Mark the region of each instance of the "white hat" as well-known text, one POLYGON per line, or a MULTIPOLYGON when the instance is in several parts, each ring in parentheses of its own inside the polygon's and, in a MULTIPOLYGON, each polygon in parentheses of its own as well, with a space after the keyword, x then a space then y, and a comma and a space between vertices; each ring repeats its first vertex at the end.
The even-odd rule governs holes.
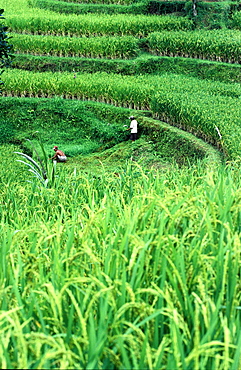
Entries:
POLYGON ((134 116, 130 116, 129 119, 134 119, 134 116))

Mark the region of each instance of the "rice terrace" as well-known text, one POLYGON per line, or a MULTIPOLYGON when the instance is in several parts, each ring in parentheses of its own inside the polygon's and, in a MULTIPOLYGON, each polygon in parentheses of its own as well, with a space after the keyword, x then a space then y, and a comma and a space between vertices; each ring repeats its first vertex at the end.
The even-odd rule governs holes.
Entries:
POLYGON ((0 271, 0 368, 6 369, 217 370, 241 370, 241 31, 241 6, 239 1, 127 0, 0 0, 0 29, 7 39, 0 39, 0 50, 5 41, 9 47, 7 57, 1 54, 0 137, 0 244, 1 248, 0 271), (132 115, 138 124, 137 140, 130 140, 130 119, 132 115), (58 163, 52 159, 57 152, 56 145, 68 159, 65 163, 58 163), (12 61, 7 66, 4 57, 12 61))

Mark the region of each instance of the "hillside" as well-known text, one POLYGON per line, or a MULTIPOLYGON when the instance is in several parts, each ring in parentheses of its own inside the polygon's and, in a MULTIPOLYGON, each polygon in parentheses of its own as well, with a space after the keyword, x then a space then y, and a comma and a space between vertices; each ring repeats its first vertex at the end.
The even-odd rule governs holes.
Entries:
POLYGON ((1 368, 23 369, 196 370, 241 370, 240 291, 241 258, 240 173, 240 50, 241 40, 239 4, 235 2, 198 2, 197 17, 193 18, 191 2, 175 1, 160 1, 100 0, 81 2, 77 0, 2 0, 6 20, 15 50, 14 62, 1 76, 4 83, 0 104, 0 151, 1 155, 0 178, 0 241, 1 249, 0 288, 0 364, 1 368), (130 123, 129 115, 137 117, 139 126, 138 139, 132 143, 126 130, 130 123), (67 163, 55 163, 49 160, 56 144, 67 154, 67 163))
POLYGON ((21 0, 13 12, 6 1, 6 15, 17 54, 13 63, 14 69, 5 72, 4 95, 50 97, 57 95, 69 99, 78 99, 91 100, 113 104, 117 106, 139 110, 139 116, 142 110, 149 110, 153 118, 157 118, 190 132, 215 145, 231 160, 240 155, 239 146, 232 145, 239 140, 240 96, 240 86, 238 82, 239 66, 231 64, 239 60, 238 48, 240 37, 239 31, 198 29, 193 31, 193 21, 185 16, 128 14, 111 15, 102 9, 103 14, 65 14, 50 10, 52 3, 60 9, 71 4, 61 2, 46 2, 32 1, 29 8, 26 2, 21 0), (230 130, 230 125, 235 126, 235 130, 230 130), (218 131, 223 135, 221 142, 218 131), (192 100, 189 99, 192 90, 192 100))

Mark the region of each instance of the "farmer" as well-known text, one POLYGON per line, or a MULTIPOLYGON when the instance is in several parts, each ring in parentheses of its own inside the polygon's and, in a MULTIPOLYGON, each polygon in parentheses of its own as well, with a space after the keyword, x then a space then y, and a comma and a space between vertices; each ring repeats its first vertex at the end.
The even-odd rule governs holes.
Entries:
POLYGON ((55 151, 55 155, 51 158, 49 159, 52 160, 59 162, 66 162, 67 159, 65 153, 62 151, 58 149, 58 146, 54 146, 53 149, 55 151))
POLYGON ((130 116, 129 119, 131 120, 130 127, 126 130, 131 130, 130 140, 134 141, 137 140, 137 129, 138 123, 134 116, 130 116))

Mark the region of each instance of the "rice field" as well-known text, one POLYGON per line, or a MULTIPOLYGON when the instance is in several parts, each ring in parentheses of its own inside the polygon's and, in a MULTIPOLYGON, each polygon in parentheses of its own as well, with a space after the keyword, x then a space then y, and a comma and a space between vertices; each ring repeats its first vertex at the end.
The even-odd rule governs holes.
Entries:
MULTIPOLYGON (((19 98, 1 98, 3 105, 9 99, 35 99, 35 106, 38 97, 61 97, 56 102, 56 114, 41 105, 44 119, 33 107, 24 102, 22 110, 16 102, 5 124, 0 122, 9 143, 0 145, 1 162, 0 171, 0 238, 1 254, 0 265, 0 368, 5 369, 61 369, 160 370, 241 370, 241 255, 241 180, 239 138, 240 84, 203 81, 179 74, 127 76, 103 72, 87 74, 59 73, 34 73, 14 70, 4 71, 6 94, 19 98), (166 118, 186 127, 190 124, 194 131, 200 129, 219 144, 225 155, 226 163, 210 160, 211 155, 181 167, 173 161, 170 165, 144 166, 137 155, 141 148, 130 142, 125 160, 121 156, 125 143, 115 152, 100 152, 96 154, 95 161, 99 163, 93 167, 92 157, 83 155, 69 158, 66 164, 53 164, 45 155, 44 148, 40 156, 45 170, 43 179, 39 159, 35 156, 38 167, 21 154, 21 134, 16 128, 24 128, 22 135, 33 134, 33 116, 43 132, 54 120, 55 115, 66 116, 62 97, 68 99, 99 100, 106 103, 106 109, 92 102, 88 109, 92 112, 99 110, 98 119, 115 120, 123 127, 121 106, 128 110, 138 109, 140 123, 147 122, 143 130, 155 126, 150 115, 166 118), (223 136, 221 141, 215 128, 217 124, 223 136), (115 111, 110 109, 111 104, 117 106, 115 111)), ((114 42, 113 58, 126 53, 120 39, 118 45, 113 35, 121 35, 136 46, 133 36, 142 37, 163 27, 169 29, 176 21, 171 17, 123 16, 61 16, 47 10, 31 8, 26 0, 3 0, 4 14, 14 32, 22 32, 18 39, 28 41, 25 45, 31 54, 37 47, 33 40, 46 41, 48 47, 51 39, 62 43, 56 55, 70 54, 65 36, 84 36, 91 34, 93 45, 102 37, 94 35, 99 24, 102 28, 100 33, 114 42)), ((69 119, 74 135, 78 135, 79 116, 73 117, 69 111, 69 119)), ((191 22, 182 18, 178 29, 191 29, 191 22)), ((89 114, 83 123, 96 120, 93 127, 105 127, 89 114)), ((49 130, 47 140, 63 137, 49 130)), ((75 110, 80 111, 80 106, 76 100, 75 110)), ((66 140, 66 148, 73 146, 66 140)), ((129 0, 119 2, 129 4, 129 0)))
POLYGON ((203 165, 180 169, 174 167, 163 171, 145 170, 135 162, 127 161, 118 175, 108 172, 104 165, 98 177, 64 165, 57 168, 55 180, 50 187, 45 187, 20 163, 16 162, 15 147, 1 147, 7 155, 2 163, 10 168, 7 173, 1 166, 1 240, 2 252, 0 280, 1 284, 1 332, 1 368, 132 369, 238 369, 240 354, 240 226, 240 172, 238 164, 231 167, 205 170, 203 165))

